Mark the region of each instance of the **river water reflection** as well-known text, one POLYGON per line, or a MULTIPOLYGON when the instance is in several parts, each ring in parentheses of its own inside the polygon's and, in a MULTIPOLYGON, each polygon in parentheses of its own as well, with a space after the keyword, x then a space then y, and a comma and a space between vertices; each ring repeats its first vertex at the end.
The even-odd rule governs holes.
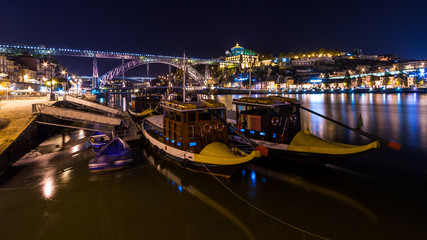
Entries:
MULTIPOLYGON (((423 239, 427 233, 424 226, 427 219, 426 194, 427 173, 426 152, 426 138, 427 96, 418 94, 314 94, 310 95, 291 95, 302 101, 304 106, 352 126, 356 125, 360 113, 363 119, 363 130, 402 143, 403 147, 399 152, 386 148, 325 166, 299 165, 278 160, 256 161, 248 165, 229 179, 218 179, 205 175, 187 171, 167 161, 161 156, 142 147, 135 149, 136 166, 121 171, 97 174, 89 173, 87 163, 94 155, 87 147, 86 139, 90 133, 79 131, 63 132, 48 140, 13 165, 0 180, 0 231, 4 239, 219 239, 423 239)), ((370 141, 302 111, 303 127, 325 138, 352 143, 362 143, 370 141)), ((232 109, 231 100, 239 96, 224 95, 215 97, 232 109)))

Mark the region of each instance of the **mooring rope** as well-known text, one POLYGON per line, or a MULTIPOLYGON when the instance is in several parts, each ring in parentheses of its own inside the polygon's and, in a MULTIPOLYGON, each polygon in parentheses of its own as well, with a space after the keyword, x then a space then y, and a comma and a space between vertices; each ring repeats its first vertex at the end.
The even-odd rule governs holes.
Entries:
POLYGON ((214 174, 207 168, 205 164, 201 162, 201 163, 206 170, 224 187, 234 195, 242 201, 244 202, 251 207, 270 218, 277 221, 282 224, 299 231, 310 235, 316 237, 320 239, 329 240, 328 238, 321 236, 306 230, 300 228, 284 221, 268 213, 257 207, 239 195, 227 186, 214 174))

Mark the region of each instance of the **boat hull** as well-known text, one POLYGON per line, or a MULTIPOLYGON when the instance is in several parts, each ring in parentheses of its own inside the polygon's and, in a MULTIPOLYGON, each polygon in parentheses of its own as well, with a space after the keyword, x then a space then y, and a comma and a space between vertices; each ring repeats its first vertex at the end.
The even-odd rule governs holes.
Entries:
MULTIPOLYGON (((267 159, 273 160, 278 159, 291 162, 313 164, 325 164, 337 161, 346 158, 354 157, 361 154, 371 151, 379 147, 379 142, 374 142, 363 146, 353 145, 349 145, 327 141, 310 134, 307 130, 301 132, 301 137, 308 137, 307 139, 299 140, 301 144, 298 145, 275 143, 251 139, 250 140, 269 149, 269 155, 267 159), (305 145, 303 143, 308 142, 313 139, 327 145, 320 147, 305 145), (334 145, 337 148, 333 148, 334 145)), ((246 140, 237 135, 231 135, 229 140, 233 142, 247 144, 246 140)))
POLYGON ((117 161, 102 162, 96 163, 89 163, 89 170, 92 172, 96 172, 111 171, 121 169, 126 167, 132 164, 134 159, 130 158, 129 159, 125 159, 117 161))
POLYGON ((108 144, 101 149, 95 157, 94 159, 90 160, 88 165, 89 171, 94 172, 108 171, 120 169, 131 165, 134 161, 133 155, 131 150, 127 144, 123 140, 116 138, 108 144))
POLYGON ((227 165, 228 166, 220 165, 204 164, 192 161, 188 161, 187 159, 183 159, 167 153, 160 151, 152 145, 149 146, 155 151, 158 156, 163 157, 172 162, 187 170, 198 172, 206 174, 210 174, 227 178, 230 178, 232 174, 242 168, 245 164, 227 165))
POLYGON ((153 150, 163 156, 177 164, 182 167, 192 171, 206 173, 228 178, 235 172, 241 168, 246 162, 235 164, 230 164, 224 165, 204 163, 193 160, 197 158, 196 154, 185 151, 172 147, 161 142, 154 138, 148 133, 143 128, 143 136, 145 140, 153 150))

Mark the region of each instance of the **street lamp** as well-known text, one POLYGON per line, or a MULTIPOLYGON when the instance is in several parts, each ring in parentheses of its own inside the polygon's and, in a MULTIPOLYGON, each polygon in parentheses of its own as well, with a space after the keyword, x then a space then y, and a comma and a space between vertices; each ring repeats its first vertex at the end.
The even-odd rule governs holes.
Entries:
POLYGON ((67 79, 66 84, 66 85, 64 89, 64 93, 66 93, 66 89, 68 85, 68 71, 67 73, 64 69, 62 72, 63 77, 64 76, 66 76, 66 81, 67 79))
POLYGON ((43 66, 46 70, 48 66, 49 67, 50 75, 50 100, 49 98, 50 102, 52 99, 53 83, 53 73, 55 65, 55 64, 49 61, 50 62, 45 62, 44 61, 43 66))

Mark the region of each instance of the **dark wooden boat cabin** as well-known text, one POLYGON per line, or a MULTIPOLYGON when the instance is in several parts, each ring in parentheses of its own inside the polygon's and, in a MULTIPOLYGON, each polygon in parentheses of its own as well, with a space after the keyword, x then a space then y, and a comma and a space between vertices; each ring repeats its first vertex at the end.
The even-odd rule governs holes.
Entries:
POLYGON ((300 103, 295 99, 290 98, 273 96, 274 97, 258 98, 245 97, 238 99, 234 99, 232 103, 236 105, 236 124, 239 132, 243 134, 250 139, 260 140, 269 142, 289 144, 297 133, 301 131, 301 124, 299 107, 300 103))
POLYGON ((136 113, 140 113, 147 109, 155 109, 160 103, 163 98, 164 97, 160 94, 142 94, 138 95, 132 95, 131 98, 131 110, 136 113))
POLYGON ((226 110, 224 104, 211 100, 204 100, 200 102, 185 103, 176 101, 167 101, 162 104, 163 111, 163 115, 155 116, 159 119, 150 118, 150 121, 146 121, 145 126, 146 131, 153 137, 165 144, 183 151, 188 151, 194 153, 200 153, 201 150, 210 143, 217 142, 227 143, 228 139, 227 127, 212 114, 214 113, 224 119, 226 118, 226 110))

